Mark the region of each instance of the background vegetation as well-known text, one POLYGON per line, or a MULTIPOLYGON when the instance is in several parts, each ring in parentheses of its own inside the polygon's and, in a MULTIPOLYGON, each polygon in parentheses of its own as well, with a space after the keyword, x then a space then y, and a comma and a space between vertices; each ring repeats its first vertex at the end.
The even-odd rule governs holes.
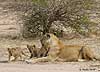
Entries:
POLYGON ((33 5, 30 12, 26 12, 24 16, 23 17, 24 24, 23 27, 24 25, 23 32, 23 37, 33 37, 40 36, 46 33, 51 32, 56 33, 58 36, 62 34, 63 28, 61 30, 60 27, 68 28, 69 27, 71 28, 76 32, 83 35, 86 35, 87 32, 92 31, 89 28, 89 26, 93 25, 96 23, 92 23, 89 18, 89 10, 90 12, 93 8, 95 3, 95 0, 32 0, 33 4, 33 5), (54 29, 51 28, 54 27, 54 29), (58 29, 55 28, 58 27, 58 29))

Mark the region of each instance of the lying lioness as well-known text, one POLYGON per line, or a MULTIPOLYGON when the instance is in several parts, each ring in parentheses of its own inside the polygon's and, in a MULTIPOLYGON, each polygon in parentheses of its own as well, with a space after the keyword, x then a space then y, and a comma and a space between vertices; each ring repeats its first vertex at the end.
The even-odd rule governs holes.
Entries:
POLYGON ((50 51, 49 49, 48 56, 46 57, 40 58, 32 60, 32 62, 36 62, 47 61, 80 61, 82 58, 83 62, 85 59, 86 61, 89 60, 93 60, 97 59, 93 53, 93 51, 89 48, 84 46, 78 45, 64 45, 62 41, 57 38, 54 34, 47 33, 46 36, 45 34, 42 40, 45 40, 43 42, 45 43, 42 43, 46 46, 49 45, 50 47, 50 51))

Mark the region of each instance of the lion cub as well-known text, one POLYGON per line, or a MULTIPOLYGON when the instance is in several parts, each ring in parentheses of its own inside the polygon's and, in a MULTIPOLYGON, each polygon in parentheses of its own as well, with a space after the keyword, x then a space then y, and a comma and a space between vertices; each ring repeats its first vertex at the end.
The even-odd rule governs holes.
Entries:
POLYGON ((39 51, 38 58, 42 57, 46 57, 48 54, 50 48, 46 46, 42 45, 42 46, 39 51))
POLYGON ((50 48, 48 48, 43 45, 42 46, 41 48, 36 48, 36 46, 34 45, 27 45, 27 47, 31 55, 30 58, 37 57, 35 58, 46 57, 47 56, 49 49, 50 48))
POLYGON ((45 43, 44 39, 41 39, 40 41, 42 46, 39 51, 39 56, 37 57, 44 57, 48 56, 49 51, 50 49, 50 45, 47 44, 49 43, 45 43))
POLYGON ((18 60, 19 56, 20 58, 21 59, 22 59, 22 55, 27 56, 22 50, 21 48, 17 47, 15 48, 7 48, 9 55, 9 60, 7 61, 15 61, 18 60), (15 58, 12 60, 11 59, 12 56, 15 58))
POLYGON ((37 57, 38 57, 39 48, 35 48, 37 47, 34 45, 27 45, 27 47, 31 55, 30 58, 37 57))

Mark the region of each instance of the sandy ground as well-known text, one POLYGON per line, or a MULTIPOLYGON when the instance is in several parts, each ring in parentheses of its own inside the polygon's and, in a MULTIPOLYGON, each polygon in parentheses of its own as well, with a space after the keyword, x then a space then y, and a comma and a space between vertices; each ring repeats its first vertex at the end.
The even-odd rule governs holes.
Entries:
POLYGON ((45 63, 37 64, 29 64, 21 63, 23 64, 13 63, 0 63, 0 72, 56 72, 54 71, 61 72, 96 72, 100 71, 99 68, 100 66, 98 65, 99 66, 95 65, 97 62, 91 62, 91 65, 89 61, 88 65, 87 66, 87 62, 82 63, 78 63, 72 62, 74 63, 56 63, 58 64, 51 63, 47 63, 43 64, 45 63), (93 65, 95 66, 92 66, 93 65))
POLYGON ((99 72, 100 70, 100 62, 99 61, 93 62, 94 61, 84 62, 61 62, 57 63, 59 62, 51 63, 49 62, 45 63, 41 63, 31 64, 33 63, 28 64, 25 62, 20 61, 8 63, 7 61, 0 61, 0 72, 56 72, 54 71, 61 72, 99 72))
MULTIPOLYGON (((38 63, 34 64, 30 63, 29 64, 25 62, 21 61, 13 62, 9 63, 7 62, 8 58, 7 48, 10 47, 14 47, 18 46, 24 49, 24 52, 28 53, 26 52, 28 52, 26 48, 26 44, 36 44, 38 48, 39 47, 41 46, 38 40, 32 40, 34 41, 26 40, 14 40, 0 39, 0 72, 56 72, 54 71, 61 72, 99 72, 100 70, 100 61, 94 61, 96 62, 91 61, 87 62, 66 62, 62 63, 64 62, 52 63, 47 62, 49 63, 38 63)), ((86 44, 90 45, 91 46, 92 44, 92 48, 93 46, 95 47, 99 47, 98 42, 97 40, 99 40, 98 38, 96 41, 96 39, 90 40, 89 39, 79 40, 77 38, 77 42, 76 40, 75 38, 75 40, 65 41, 67 44, 81 44, 85 42, 86 44), (86 42, 84 41, 88 41, 86 42)), ((94 49, 98 50, 97 51, 98 52, 99 52, 98 49, 95 48, 94 49)))

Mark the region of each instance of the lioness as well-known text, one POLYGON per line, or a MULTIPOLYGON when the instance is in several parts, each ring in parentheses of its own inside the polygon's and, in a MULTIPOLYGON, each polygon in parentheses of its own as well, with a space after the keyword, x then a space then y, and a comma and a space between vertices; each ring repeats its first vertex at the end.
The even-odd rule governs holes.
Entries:
POLYGON ((64 45, 64 43, 60 40, 53 34, 49 33, 48 32, 45 36, 44 34, 43 41, 44 39, 43 43, 45 46, 49 45, 50 47, 50 51, 49 49, 48 56, 47 57, 39 58, 32 61, 33 62, 48 61, 56 61, 54 60, 61 61, 79 61, 80 59, 84 60, 82 59, 87 60, 92 60, 96 59, 96 58, 93 53, 93 51, 89 48, 84 46, 78 45, 64 45))
POLYGON ((29 55, 27 55, 23 52, 21 48, 17 47, 15 48, 7 48, 9 55, 9 57, 8 61, 14 61, 16 61, 20 56, 20 59, 22 59, 22 55, 27 56, 29 55), (15 58, 12 60, 11 59, 12 56, 15 58))

